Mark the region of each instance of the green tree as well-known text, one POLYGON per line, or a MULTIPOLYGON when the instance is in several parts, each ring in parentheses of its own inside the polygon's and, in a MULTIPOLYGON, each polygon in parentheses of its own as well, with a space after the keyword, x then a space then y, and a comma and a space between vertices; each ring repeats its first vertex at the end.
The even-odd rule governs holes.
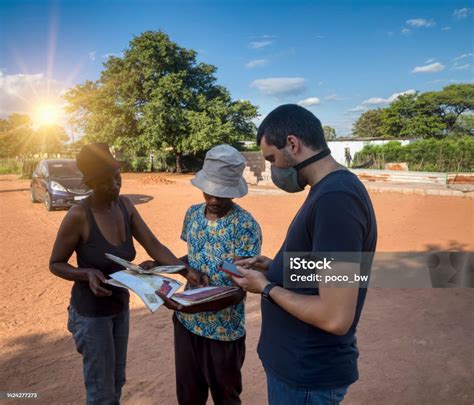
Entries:
POLYGON ((13 113, 6 119, 0 119, 0 157, 12 157, 17 156, 31 152, 31 144, 34 138, 34 133, 31 120, 28 115, 13 113))
POLYGON ((442 119, 439 114, 439 106, 431 100, 427 98, 421 98, 416 94, 409 94, 401 96, 388 107, 384 111, 383 121, 381 130, 385 137, 396 138, 442 138, 445 134, 445 126, 442 119))
POLYGON ((336 134, 336 130, 333 127, 326 125, 324 127, 323 125, 324 134, 326 141, 334 140, 337 136, 336 134))
POLYGON ((104 141, 137 154, 156 149, 171 148, 176 157, 177 171, 181 171, 183 152, 195 153, 206 150, 219 143, 231 143, 252 137, 255 132, 255 126, 251 121, 257 114, 257 108, 247 101, 233 101, 228 91, 216 83, 216 66, 196 62, 196 51, 182 47, 171 41, 164 32, 147 31, 131 41, 122 58, 112 57, 107 60, 99 80, 95 82, 89 81, 70 90, 65 96, 74 124, 84 133, 87 140, 104 141))
POLYGON ((423 105, 431 107, 431 113, 438 116, 440 120, 444 123, 447 132, 449 133, 453 132, 456 122, 460 115, 466 112, 474 111, 474 84, 455 84, 444 87, 442 91, 436 92, 428 92, 420 95, 418 102, 423 105))
POLYGON ((470 132, 464 127, 465 123, 457 125, 458 120, 463 120, 462 116, 468 116, 474 109, 474 84, 459 84, 447 86, 441 91, 418 94, 410 94, 402 95, 389 106, 383 109, 366 111, 353 125, 353 133, 357 136, 369 136, 395 138, 435 138, 440 139, 448 135, 459 133, 466 134, 470 132))
POLYGON ((428 138, 441 138, 454 133, 455 129, 456 123, 461 114, 474 110, 474 85, 470 84, 459 84, 447 86, 440 91, 423 93, 419 95, 405 95, 400 97, 387 108, 385 110, 386 115, 383 124, 382 130, 385 136, 391 137, 428 138))
POLYGON ((63 152, 65 143, 69 138, 64 129, 64 128, 58 125, 44 125, 37 129, 36 134, 35 132, 34 140, 31 145, 31 149, 36 153, 45 153, 50 154, 63 152))
POLYGON ((458 135, 474 135, 474 114, 470 113, 472 114, 463 114, 458 117, 454 130, 455 134, 458 135))
POLYGON ((354 136, 359 137, 371 137, 378 138, 383 136, 382 128, 385 114, 383 109, 373 109, 365 112, 361 115, 353 125, 352 132, 354 136))

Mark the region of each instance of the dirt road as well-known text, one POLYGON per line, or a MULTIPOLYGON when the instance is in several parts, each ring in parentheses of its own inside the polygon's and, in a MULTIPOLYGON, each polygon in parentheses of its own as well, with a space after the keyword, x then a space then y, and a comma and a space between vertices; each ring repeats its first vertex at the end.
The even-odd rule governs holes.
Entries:
MULTIPOLYGON (((55 235, 65 211, 47 212, 41 204, 32 204, 29 200, 29 182, 12 176, 0 176, 0 301, 0 391, 37 392, 40 396, 39 403, 52 404, 83 403, 85 398, 80 357, 75 351, 73 342, 66 329, 66 310, 71 283, 52 276, 48 270, 48 261, 55 235)), ((357 336, 360 352, 360 380, 351 387, 344 404, 467 404, 473 401, 473 315, 474 291, 466 289, 446 290, 382 290, 370 289, 357 336)), ((474 250, 473 200, 453 197, 406 195, 394 193, 373 193, 372 197, 378 219, 379 235, 378 251, 424 251, 431 248, 474 250)), ((127 382, 123 397, 123 404, 176 404, 175 393, 171 314, 164 308, 151 316, 133 296, 127 382)), ((201 201, 202 195, 189 184, 189 176, 125 175, 122 193, 130 197, 145 220, 160 239, 178 255, 185 254, 185 245, 178 238, 184 213, 188 206, 201 201)), ((239 202, 253 214, 262 226, 264 237, 263 253, 271 257, 278 249, 290 221, 306 195, 253 192, 239 202)), ((260 328, 259 298, 251 295, 247 302, 247 356, 243 371, 244 381, 243 404, 259 405, 266 402, 266 388, 264 374, 255 350, 260 328)), ((137 247, 137 261, 146 259, 143 249, 137 247)))

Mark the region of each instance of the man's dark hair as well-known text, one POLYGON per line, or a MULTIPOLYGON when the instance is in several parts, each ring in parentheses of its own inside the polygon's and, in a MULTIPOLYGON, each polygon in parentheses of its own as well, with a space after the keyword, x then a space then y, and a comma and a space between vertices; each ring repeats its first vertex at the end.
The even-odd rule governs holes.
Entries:
POLYGON ((269 113, 262 122, 259 127, 257 133, 257 144, 260 145, 263 136, 267 143, 281 149, 286 145, 286 140, 288 135, 293 135, 300 139, 305 145, 315 150, 323 149, 327 147, 322 126, 320 121, 316 116, 306 109, 298 105, 292 104, 286 104, 278 107, 269 113))

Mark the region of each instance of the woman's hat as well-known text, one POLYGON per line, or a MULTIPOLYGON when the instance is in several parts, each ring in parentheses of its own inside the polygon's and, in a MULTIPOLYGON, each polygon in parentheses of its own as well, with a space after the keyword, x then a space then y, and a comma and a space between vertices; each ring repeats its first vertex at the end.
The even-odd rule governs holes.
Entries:
POLYGON ((229 145, 219 145, 209 150, 206 155, 202 170, 198 171, 195 177, 190 181, 193 185, 209 195, 222 198, 237 198, 242 197, 248 193, 248 187, 242 175, 245 167, 245 160, 241 154, 236 149, 229 145))
POLYGON ((84 181, 86 181, 103 176, 105 174, 112 172, 121 167, 121 163, 114 158, 110 151, 109 146, 105 143, 93 143, 83 146, 76 158, 76 162, 79 169, 84 174, 84 181))

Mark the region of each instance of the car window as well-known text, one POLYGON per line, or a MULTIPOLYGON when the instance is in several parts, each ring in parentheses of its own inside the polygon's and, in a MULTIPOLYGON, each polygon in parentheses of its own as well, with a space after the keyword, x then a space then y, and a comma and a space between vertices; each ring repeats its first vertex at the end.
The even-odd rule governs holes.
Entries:
POLYGON ((34 176, 38 176, 40 172, 41 163, 39 163, 35 168, 33 174, 34 176))
POLYGON ((82 174, 78 168, 75 161, 66 162, 50 163, 49 170, 52 178, 62 179, 67 178, 82 178, 82 174))
POLYGON ((40 171, 41 172, 39 172, 42 177, 46 178, 48 177, 48 173, 46 164, 44 162, 41 164, 40 171))

